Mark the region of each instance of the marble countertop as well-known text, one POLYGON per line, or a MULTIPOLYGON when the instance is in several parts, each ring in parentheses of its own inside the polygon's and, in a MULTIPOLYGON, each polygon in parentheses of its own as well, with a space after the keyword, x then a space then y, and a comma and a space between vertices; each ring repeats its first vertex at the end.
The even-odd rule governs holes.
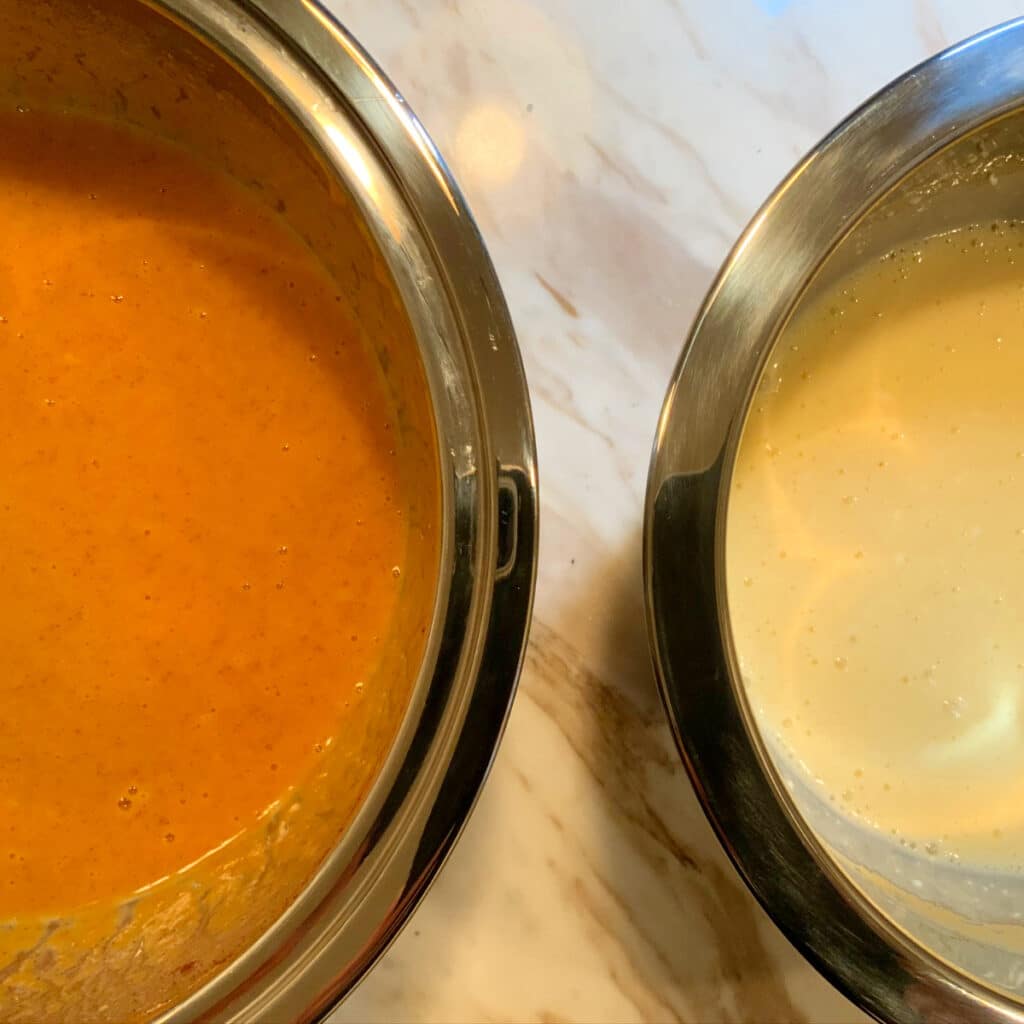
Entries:
POLYGON ((531 644, 505 739, 475 814, 441 876, 393 947, 334 1017, 334 1022, 571 1022, 860 1021, 865 1019, 802 960, 748 894, 708 827, 674 749, 652 676, 643 619, 640 547, 642 503, 656 418, 682 339, 718 264, 754 210, 801 155, 844 115, 898 73, 957 39, 1020 13, 1011 0, 864 0, 636 0, 632 4, 579 0, 332 0, 331 6, 400 87, 455 171, 488 243, 516 323, 532 393, 541 477, 541 553, 531 644))

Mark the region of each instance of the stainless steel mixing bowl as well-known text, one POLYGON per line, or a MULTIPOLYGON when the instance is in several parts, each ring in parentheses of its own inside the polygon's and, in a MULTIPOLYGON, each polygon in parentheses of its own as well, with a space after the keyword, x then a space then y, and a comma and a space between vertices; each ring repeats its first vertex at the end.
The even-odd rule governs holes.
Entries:
POLYGON ((332 274, 391 385, 410 443, 437 469, 438 509, 417 511, 423 531, 436 531, 437 560, 422 559, 430 622, 407 622, 408 645, 394 644, 388 664, 414 678, 397 735, 387 737, 381 764, 351 756, 345 771, 366 780, 352 806, 317 807, 314 837, 333 836, 326 849, 294 841, 288 861, 279 853, 297 832, 284 808, 268 816, 264 859, 225 863, 214 887, 170 879, 104 917, 0 924, 9 945, 25 942, 0 968, 0 1012, 6 1020, 128 1019, 162 1003, 164 1020, 310 1021, 322 1015, 358 980, 393 939, 442 864, 474 804, 502 731, 523 656, 535 577, 537 518, 535 451, 525 380, 512 326, 492 265, 458 188, 425 132, 402 98, 348 33, 311 0, 4 0, 0 4, 0 90, 7 100, 86 110, 186 144, 215 161, 287 216, 332 274), (282 914, 265 896, 277 879, 296 888, 282 914), (271 922, 252 943, 245 932, 264 916, 271 922))
POLYGON ((902 245, 952 228, 1020 217, 1024 214, 1024 22, 1014 22, 982 34, 931 59, 883 89, 807 155, 761 209, 734 248, 701 308, 675 371, 659 423, 647 493, 644 547, 646 602, 657 675, 679 747, 698 795, 722 843, 748 884, 782 930, 830 980, 868 1011, 885 1021, 1024 1021, 1024 876, 950 863, 904 848, 844 817, 772 755, 769 739, 759 734, 741 685, 729 619, 725 569, 725 525, 733 466, 749 403, 774 342, 800 302, 860 264, 902 245))

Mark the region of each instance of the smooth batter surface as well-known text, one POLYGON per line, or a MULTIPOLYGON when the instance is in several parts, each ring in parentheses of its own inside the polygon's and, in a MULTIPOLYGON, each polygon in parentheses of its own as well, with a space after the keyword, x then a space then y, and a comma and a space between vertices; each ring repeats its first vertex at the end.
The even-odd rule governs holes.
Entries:
POLYGON ((937 238, 866 268, 804 310, 785 332, 761 385, 744 436, 730 500, 727 547, 729 607, 744 680, 762 726, 843 809, 933 855, 1005 865, 1024 865, 1024 229, 1000 223, 937 238))
POLYGON ((0 280, 0 651, 0 917, 62 909, 126 894, 184 866, 238 833, 311 769, 327 745, 344 741, 346 708, 373 695, 370 679, 396 600, 406 544, 389 406, 378 368, 352 337, 330 280, 280 218, 246 190, 178 150, 85 119, 13 110, 0 116, 0 218, 4 224, 0 280))

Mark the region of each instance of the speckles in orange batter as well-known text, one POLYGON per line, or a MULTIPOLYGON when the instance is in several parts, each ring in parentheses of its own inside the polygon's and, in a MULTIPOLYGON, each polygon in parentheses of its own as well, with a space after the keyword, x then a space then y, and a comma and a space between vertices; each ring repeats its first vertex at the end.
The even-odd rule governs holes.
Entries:
POLYGON ((0 799, 0 916, 56 909, 124 894, 179 869, 246 827, 309 769, 329 741, 344 742, 346 708, 374 696, 367 685, 397 599, 395 568, 404 561, 406 537, 387 397, 372 359, 352 337, 329 279, 287 227, 251 193, 186 154, 117 128, 73 117, 14 111, 0 116, 0 209, 5 227, 0 265, 0 799))

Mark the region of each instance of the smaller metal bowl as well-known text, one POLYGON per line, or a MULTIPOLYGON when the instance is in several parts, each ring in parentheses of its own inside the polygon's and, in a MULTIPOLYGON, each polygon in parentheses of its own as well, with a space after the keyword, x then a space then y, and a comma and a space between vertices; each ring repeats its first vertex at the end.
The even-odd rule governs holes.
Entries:
POLYGON ((716 279, 685 344, 661 413, 650 472, 645 517, 644 558, 646 604, 656 671, 673 730, 695 789, 720 840, 751 889, 786 935, 845 994, 883 1021, 1024 1021, 1024 876, 969 866, 954 867, 900 850, 829 809, 774 759, 760 734, 741 684, 728 610, 725 567, 725 528, 733 466, 750 402, 773 345, 802 299, 863 263, 904 244, 959 227, 1019 217, 1024 197, 1024 25, 1020 20, 984 33, 935 57, 884 88, 808 154, 770 198, 743 234, 716 279))

